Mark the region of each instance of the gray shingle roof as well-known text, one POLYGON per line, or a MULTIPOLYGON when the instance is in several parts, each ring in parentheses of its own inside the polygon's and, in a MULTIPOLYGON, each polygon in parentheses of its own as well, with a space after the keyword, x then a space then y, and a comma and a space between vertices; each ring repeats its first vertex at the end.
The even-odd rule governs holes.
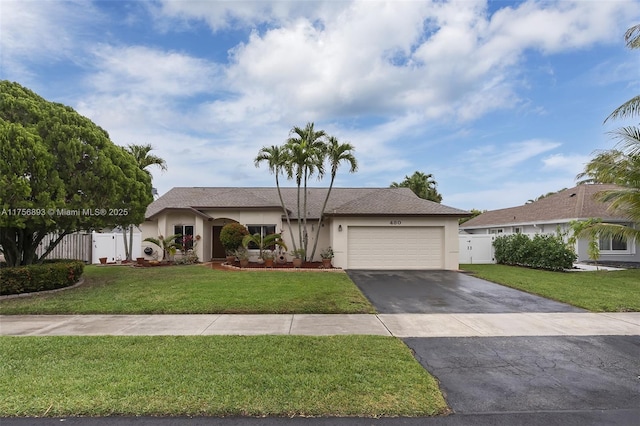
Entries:
MULTIPOLYGON (((327 215, 451 215, 460 217, 467 216, 468 212, 418 198, 409 188, 333 188, 325 210, 327 215)), ((150 218, 166 209, 181 209, 192 208, 198 210, 210 208, 281 208, 276 187, 175 187, 149 205, 145 217, 150 218)), ((328 188, 307 188, 307 209, 309 218, 319 217, 328 188)), ((286 187, 281 189, 285 205, 294 217, 297 210, 297 188, 286 187)))
POLYGON ((585 184, 564 190, 552 195, 529 204, 510 208, 488 211, 462 224, 459 229, 472 229, 493 226, 514 225, 546 222, 551 223, 574 219, 601 218, 605 220, 621 220, 628 219, 621 215, 607 210, 609 205, 598 201, 595 197, 597 192, 618 188, 614 185, 589 185, 585 184))

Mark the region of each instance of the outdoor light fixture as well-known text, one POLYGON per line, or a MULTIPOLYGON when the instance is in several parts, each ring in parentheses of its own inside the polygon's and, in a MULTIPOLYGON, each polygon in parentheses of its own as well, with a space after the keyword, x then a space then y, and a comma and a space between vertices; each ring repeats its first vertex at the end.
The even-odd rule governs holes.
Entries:
POLYGON ((338 231, 341 232, 342 232, 342 225, 339 225, 338 227, 338 231))

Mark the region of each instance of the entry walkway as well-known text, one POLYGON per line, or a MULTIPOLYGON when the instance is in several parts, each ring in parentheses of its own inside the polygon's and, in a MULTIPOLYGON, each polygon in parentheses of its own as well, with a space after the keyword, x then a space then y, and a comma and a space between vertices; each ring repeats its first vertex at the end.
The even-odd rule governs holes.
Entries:
POLYGON ((0 335, 15 336, 102 335, 335 335, 383 335, 401 337, 458 337, 539 336, 640 335, 640 312, 626 313, 512 313, 490 314, 330 314, 238 315, 234 314, 186 315, 14 315, 0 316, 0 335))

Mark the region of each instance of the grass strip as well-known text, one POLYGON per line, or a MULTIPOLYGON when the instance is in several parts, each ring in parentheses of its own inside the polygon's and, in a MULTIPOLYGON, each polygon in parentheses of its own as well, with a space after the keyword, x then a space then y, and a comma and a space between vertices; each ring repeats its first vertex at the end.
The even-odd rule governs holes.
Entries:
POLYGON ((595 312, 621 312, 640 311, 640 269, 632 269, 620 271, 564 272, 553 272, 520 267, 491 264, 460 265, 461 269, 472 272, 476 276, 484 279, 551 299, 563 302, 595 312))
POLYGON ((279 313, 375 313, 374 309, 345 273, 242 271, 238 272, 213 270, 200 265, 185 266, 148 268, 88 266, 84 272, 85 285, 54 294, 42 295, 0 301, 0 314, 177 314, 240 313, 244 314, 279 313))
POLYGON ((0 363, 3 367, 0 377, 0 416, 99 416, 118 415, 185 416, 189 415, 234 416, 430 416, 446 413, 448 409, 435 379, 418 364, 407 347, 397 338, 377 336, 342 336, 320 337, 296 336, 268 336, 88 337, 67 336, 63 337, 0 337, 0 363))

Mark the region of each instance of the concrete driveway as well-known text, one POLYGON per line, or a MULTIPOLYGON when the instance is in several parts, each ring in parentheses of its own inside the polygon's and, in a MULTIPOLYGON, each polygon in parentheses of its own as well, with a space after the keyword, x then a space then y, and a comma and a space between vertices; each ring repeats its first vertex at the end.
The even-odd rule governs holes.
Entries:
POLYGON ((640 351, 640 336, 570 336, 538 337, 411 338, 403 339, 406 344, 415 351, 416 359, 440 381, 440 385, 450 405, 456 413, 477 413, 561 411, 592 412, 599 410, 635 410, 628 415, 636 416, 640 404, 638 355, 640 351))
POLYGON ((510 313, 533 312, 586 312, 586 311, 566 304, 554 301, 496 284, 455 271, 391 271, 347 270, 349 276, 380 313, 510 313))

